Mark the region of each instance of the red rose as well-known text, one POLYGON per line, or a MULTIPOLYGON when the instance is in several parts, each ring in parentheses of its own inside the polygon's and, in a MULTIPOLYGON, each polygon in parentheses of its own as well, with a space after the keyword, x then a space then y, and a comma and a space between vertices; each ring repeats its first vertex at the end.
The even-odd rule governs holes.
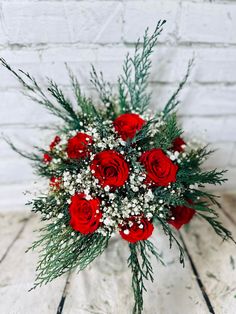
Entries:
POLYGON ((70 219, 70 224, 73 229, 83 234, 87 234, 92 233, 96 230, 97 230, 100 224, 100 220, 102 216, 102 214, 100 210, 100 203, 99 199, 95 198, 97 199, 86 200, 85 195, 86 194, 81 193, 79 194, 75 194, 75 195, 71 197, 71 203, 69 207, 70 219))
MULTIPOLYGON (((51 143, 49 147, 50 147, 50 151, 54 149, 57 144, 61 141, 61 138, 58 136, 57 135, 51 143)), ((52 159, 52 157, 47 153, 45 153, 43 157, 44 162, 46 163, 50 163, 52 159)))
POLYGON ((51 185, 49 186, 56 190, 59 190, 60 189, 61 181, 62 177, 51 177, 49 185, 51 185))
POLYGON ((175 218, 174 219, 170 219, 169 218, 168 223, 172 225, 177 229, 180 229, 182 225, 189 223, 190 219, 191 220, 195 213, 195 210, 192 208, 184 206, 177 206, 171 208, 171 217, 175 218))
POLYGON ((59 136, 55 136, 54 140, 51 142, 50 146, 50 150, 53 150, 57 144, 61 141, 61 138, 59 136))
POLYGON ((43 159, 45 163, 50 163, 52 161, 52 157, 48 154, 46 152, 43 156, 43 159))
POLYGON ((124 140, 131 139, 135 136, 136 132, 140 130, 145 122, 138 114, 131 113, 127 113, 121 115, 117 118, 114 120, 113 124, 116 131, 121 137, 124 140))
POLYGON ((76 135, 68 140, 67 148, 66 150, 69 158, 76 159, 84 158, 85 157, 89 155, 89 148, 88 146, 92 144, 92 137, 84 133, 78 132, 76 135))
POLYGON ((121 227, 120 234, 122 238, 129 242, 134 243, 141 240, 145 240, 149 238, 153 232, 154 228, 153 224, 144 217, 142 216, 136 217, 138 216, 133 216, 126 220, 125 225, 121 227))
POLYGON ((183 151, 186 144, 184 140, 180 137, 178 137, 173 141, 172 146, 172 148, 174 151, 181 152, 183 151))
POLYGON ((155 148, 148 151, 144 152, 141 156, 139 160, 141 164, 145 167, 147 174, 146 183, 151 185, 154 186, 166 186, 170 183, 176 181, 176 175, 178 168, 178 166, 173 163, 169 158, 162 150, 158 148, 158 149, 155 148))
POLYGON ((119 153, 113 150, 106 150, 96 154, 90 166, 92 172, 94 176, 98 179, 100 184, 102 187, 109 186, 114 189, 115 188, 123 186, 128 179, 129 171, 128 165, 125 160, 123 156, 119 153))

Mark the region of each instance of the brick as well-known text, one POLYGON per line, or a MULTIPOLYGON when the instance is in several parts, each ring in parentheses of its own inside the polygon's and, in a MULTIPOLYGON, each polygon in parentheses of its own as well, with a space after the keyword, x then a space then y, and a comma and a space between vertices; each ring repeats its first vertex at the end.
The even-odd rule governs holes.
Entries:
POLYGON ((236 83, 236 48, 208 48, 206 49, 198 49, 196 52, 196 62, 195 77, 195 81, 203 83, 215 83, 219 82, 230 83, 236 83))
MULTIPOLYGON (((152 60, 152 66, 151 70, 150 81, 155 82, 173 82, 180 81, 184 76, 187 70, 188 62, 194 53, 189 49, 184 49, 173 47, 161 47, 157 45, 151 58, 152 60)), ((129 52, 132 57, 135 49, 128 47, 109 47, 103 48, 104 47, 97 49, 96 58, 96 63, 103 72, 106 77, 107 74, 109 78, 113 82, 117 82, 117 77, 122 71, 122 65, 123 65, 125 56, 129 52)))
POLYGON ((164 27, 163 33, 160 35, 159 40, 161 42, 171 42, 175 40, 174 36, 176 31, 176 22, 178 7, 178 3, 171 1, 136 1, 134 6, 133 2, 128 1, 124 3, 125 7, 124 16, 125 25, 124 26, 124 38, 125 42, 130 43, 135 43, 138 37, 142 38, 145 28, 150 27, 150 31, 154 29, 159 19, 163 19, 168 20, 164 27))
POLYGON ((206 142, 211 142, 213 143, 218 141, 223 142, 232 142, 236 141, 236 125, 234 116, 227 117, 223 116, 222 117, 187 117, 182 119, 183 123, 183 127, 186 132, 189 136, 198 138, 202 139, 206 142))
POLYGON ((9 43, 19 43, 20 45, 34 43, 59 42, 70 42, 70 34, 64 12, 63 6, 58 3, 41 2, 35 3, 26 2, 22 1, 21 3, 13 1, 11 2, 6 2, 2 3, 4 22, 6 26, 7 35, 9 43))
POLYGON ((28 124, 33 125, 44 124, 49 125, 47 124, 58 122, 47 110, 47 109, 40 105, 34 102, 24 95, 18 90, 12 90, 4 92, 0 92, 1 101, 0 108, 1 114, 0 121, 0 125, 5 124, 3 125, 10 124, 28 124))
POLYGON ((70 27, 72 34, 72 41, 78 42, 93 43, 115 43, 121 41, 122 33, 122 6, 120 2, 114 1, 97 1, 93 2, 68 2, 66 5, 66 10, 67 21, 70 27))
POLYGON ((0 2, 0 46, 6 44, 7 42, 6 28, 5 24, 2 20, 3 13, 2 10, 3 12, 2 8, 2 4, 0 2))
POLYGON ((236 93, 236 86, 219 86, 215 85, 211 86, 206 86, 201 86, 196 87, 192 86, 188 86, 183 92, 182 95, 183 103, 180 107, 180 113, 187 115, 192 115, 196 116, 200 115, 205 116, 215 116, 222 117, 223 120, 225 115, 236 115, 235 97, 236 93))
POLYGON ((236 180, 236 167, 228 167, 227 172, 225 175, 225 176, 228 180, 223 185, 218 187, 218 190, 225 191, 230 191, 235 192, 236 180))
MULTIPOLYGON (((26 49, 20 50, 7 50, 3 51, 2 55, 10 64, 16 68, 21 68, 42 80, 47 76, 52 78, 62 85, 68 85, 69 83, 67 72, 64 63, 66 62, 74 71, 82 85, 90 85, 90 80, 89 73, 91 69, 91 64, 94 64, 97 68, 103 72, 105 77, 113 83, 117 83, 117 77, 121 72, 124 58, 128 51, 133 55, 133 49, 124 47, 113 47, 85 49, 78 47, 57 47, 30 51, 26 49)), ((224 49, 220 48, 214 49, 206 49, 195 49, 195 61, 190 75, 189 82, 194 81, 201 83, 236 83, 236 75, 234 69, 236 65, 236 49, 224 49)), ((188 62, 193 55, 193 50, 188 48, 178 47, 157 47, 152 58, 152 66, 150 78, 151 82, 169 82, 173 83, 182 79, 186 72, 188 62)), ((4 79, 0 81, 0 87, 13 87, 18 86, 16 81, 7 71, 3 69, 2 74, 4 79)))
MULTIPOLYGON (((212 85, 208 86, 202 85, 193 85, 189 84, 191 85, 186 85, 180 93, 179 98, 181 101, 177 109, 179 114, 186 116, 213 116, 232 115, 236 115, 235 97, 236 93, 236 86, 224 86, 212 85)), ((168 100, 176 89, 176 85, 167 84, 163 86, 163 85, 152 83, 150 90, 152 91, 151 106, 157 110, 162 109, 168 100)))
POLYGON ((184 76, 186 72, 188 62, 194 55, 194 62, 189 79, 189 81, 195 81, 201 83, 236 83, 236 48, 219 48, 215 47, 209 48, 202 48, 198 47, 194 48, 188 47, 159 47, 157 46, 154 52, 152 60, 153 60, 153 64, 150 77, 151 81, 168 82, 173 82, 181 80, 184 76))
POLYGON ((231 192, 235 193, 236 179, 236 168, 234 167, 229 167, 228 166, 227 171, 224 175, 224 177, 228 180, 221 185, 214 186, 210 185, 208 185, 206 186, 207 190, 211 191, 216 195, 220 195, 220 193, 225 192, 231 192))
POLYGON ((4 184, 8 184, 19 183, 23 181, 31 181, 37 178, 33 175, 33 170, 28 160, 27 160, 22 157, 17 157, 19 158, 12 158, 0 159, 0 174, 1 172, 0 181, 0 185, 4 184))
POLYGON ((229 165, 235 167, 236 167, 236 142, 233 147, 232 153, 230 157, 229 165))
MULTIPOLYGON (((6 137, 11 140, 11 141, 17 148, 21 150, 29 153, 33 152, 37 153, 37 150, 34 149, 33 146, 38 146, 47 149, 48 146, 53 138, 54 138, 55 132, 54 130, 43 129, 33 128, 26 125, 16 126, 18 125, 13 125, 9 127, 0 127, 0 134, 6 137)), ((0 158, 7 161, 9 158, 12 159, 14 158, 17 159, 21 158, 16 152, 12 150, 10 146, 0 137, 0 158)), ((3 161, 0 159, 1 163, 3 161)))
POLYGON ((99 1, 91 2, 83 2, 70 1, 66 3, 41 1, 39 2, 20 2, 12 1, 2 3, 4 21, 6 28, 7 36, 9 43, 16 43, 22 45, 26 44, 61 43, 83 42, 86 43, 103 43, 120 41, 121 37, 121 33, 122 21, 121 17, 122 7, 120 3, 116 2, 99 1))
POLYGON ((220 143, 216 142, 216 143, 209 145, 209 147, 210 149, 215 150, 214 153, 211 154, 204 164, 204 168, 205 167, 208 169, 219 168, 223 169, 221 168, 227 169, 230 164, 231 157, 234 146, 234 142, 230 142, 226 143, 222 142, 220 143))
POLYGON ((13 211, 17 210, 18 211, 26 210, 30 211, 31 208, 26 206, 25 204, 32 199, 32 195, 31 195, 27 193, 26 195, 25 191, 31 191, 33 187, 33 182, 26 182, 22 181, 21 183, 17 184, 15 184, 1 185, 0 192, 0 212, 13 211))
MULTIPOLYGON (((236 48, 205 48, 177 47, 169 46, 165 47, 157 45, 152 56, 152 65, 150 79, 153 82, 174 82, 182 80, 186 72, 189 60, 195 57, 194 62, 190 76, 189 81, 195 81, 201 83, 236 83, 236 48)), ((105 48, 99 48, 96 53, 97 57, 97 62, 104 73, 108 72, 121 72, 121 68, 124 58, 128 51, 133 55, 134 50, 126 47, 118 48, 107 47, 105 48)))
POLYGON ((208 43, 236 43, 236 4, 210 3, 194 3, 183 1, 182 5, 179 29, 179 35, 178 35, 180 42, 208 43))
POLYGON ((98 48, 96 52, 96 60, 95 65, 97 72, 102 71, 105 79, 113 84, 116 84, 118 80, 118 76, 122 73, 122 68, 124 61, 125 57, 128 53, 132 54, 134 50, 133 48, 119 47, 104 47, 106 48, 101 47, 103 48, 98 48))
MULTIPOLYGON (((69 85, 69 78, 65 63, 67 63, 77 76, 82 85, 91 83, 89 73, 91 70, 91 64, 95 64, 96 58, 95 51, 80 49, 70 49, 61 47, 57 49, 33 50, 26 49, 18 50, 12 50, 8 49, 3 51, 1 54, 14 69, 21 69, 28 72, 38 80, 41 85, 46 85, 47 81, 46 77, 51 78, 61 85, 69 85)), ((0 87, 8 88, 9 87, 19 87, 19 83, 8 70, 1 68, 1 74, 0 87)))

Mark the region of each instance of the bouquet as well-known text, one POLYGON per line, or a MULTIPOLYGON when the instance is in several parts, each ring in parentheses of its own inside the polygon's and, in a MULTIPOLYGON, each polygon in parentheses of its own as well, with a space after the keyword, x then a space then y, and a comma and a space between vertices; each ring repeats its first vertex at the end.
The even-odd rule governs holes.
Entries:
POLYGON ((177 121, 175 109, 179 102, 177 97, 188 77, 192 61, 190 61, 186 75, 162 110, 156 113, 149 110, 150 95, 147 91, 149 74, 151 66, 150 58, 165 21, 159 21, 154 31, 150 36, 147 28, 142 41, 137 42, 133 56, 127 55, 123 67, 123 73, 118 79, 117 89, 115 93, 110 83, 105 81, 102 73, 98 74, 93 66, 91 73, 91 82, 98 91, 100 102, 96 103, 82 93, 77 79, 71 69, 67 67, 75 97, 76 104, 65 97, 63 92, 54 81, 49 80, 47 91, 40 87, 36 80, 29 73, 14 70, 5 60, 1 59, 2 64, 13 73, 23 86, 29 97, 45 107, 64 122, 58 124, 55 136, 49 146, 44 149, 37 147, 37 153, 22 152, 9 142, 12 147, 22 155, 31 159, 38 174, 48 180, 48 189, 30 202, 34 212, 40 213, 42 220, 46 222, 40 230, 41 238, 32 244, 32 249, 41 248, 35 283, 34 287, 40 286, 75 268, 82 270, 104 251, 114 234, 118 234, 123 240, 124 246, 128 244, 130 254, 127 260, 132 273, 132 286, 134 294, 134 306, 133 313, 141 313, 143 309, 143 293, 145 289, 145 280, 153 280, 153 267, 150 261, 150 255, 154 255, 159 261, 163 261, 151 239, 154 228, 161 228, 169 238, 171 246, 174 242, 178 246, 180 254, 180 263, 184 264, 184 251, 176 231, 189 222, 194 217, 202 219, 209 223, 217 234, 224 239, 232 239, 232 235, 217 219, 216 205, 220 207, 216 196, 204 190, 206 184, 221 184, 225 181, 224 172, 216 169, 208 171, 202 169, 202 164, 211 152, 207 146, 200 146, 184 137, 183 132, 177 121))

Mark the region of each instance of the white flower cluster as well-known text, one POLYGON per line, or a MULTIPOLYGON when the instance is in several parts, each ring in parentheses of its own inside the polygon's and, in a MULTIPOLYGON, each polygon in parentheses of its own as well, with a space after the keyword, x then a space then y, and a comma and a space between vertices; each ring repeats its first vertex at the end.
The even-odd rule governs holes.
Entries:
MULTIPOLYGON (((83 132, 92 137, 93 141, 93 149, 83 167, 78 168, 76 171, 67 169, 63 173, 61 180, 60 192, 58 196, 57 204, 60 205, 60 195, 66 195, 68 206, 71 202, 71 197, 77 193, 81 193, 85 194, 85 200, 90 200, 96 198, 100 199, 100 210, 102 214, 100 227, 95 231, 103 234, 112 233, 120 229, 122 225, 127 224, 127 220, 133 216, 137 217, 144 216, 150 221, 154 215, 159 215, 161 219, 164 217, 163 210, 165 205, 162 199, 157 200, 154 195, 152 189, 148 188, 145 182, 146 175, 138 162, 131 164, 129 158, 125 157, 126 142, 118 137, 113 127, 112 121, 107 120, 103 122, 105 131, 110 130, 106 136, 102 136, 95 124, 85 126, 81 125, 81 131, 75 130, 69 132, 61 137, 60 143, 55 146, 55 152, 59 157, 52 160, 50 167, 56 168, 57 164, 61 162, 62 158, 67 158, 67 154, 65 149, 69 138, 73 137, 79 132, 83 132), (90 165, 94 158, 95 154, 101 151, 113 149, 122 154, 124 158, 129 165, 129 178, 123 187, 114 190, 109 186, 101 187, 99 180, 94 177, 94 170, 91 170, 90 165)), ((167 151, 170 159, 180 164, 182 159, 186 158, 187 152, 167 151)), ((159 132, 158 128, 164 124, 161 115, 158 121, 154 124, 151 130, 151 137, 159 132)), ((181 191, 174 189, 170 183, 164 190, 169 189, 170 193, 181 195, 181 191)), ((142 154, 142 147, 136 146, 137 157, 142 154)), ((148 119, 153 117, 148 112, 148 119)), ((59 214, 58 219, 63 218, 59 214)))

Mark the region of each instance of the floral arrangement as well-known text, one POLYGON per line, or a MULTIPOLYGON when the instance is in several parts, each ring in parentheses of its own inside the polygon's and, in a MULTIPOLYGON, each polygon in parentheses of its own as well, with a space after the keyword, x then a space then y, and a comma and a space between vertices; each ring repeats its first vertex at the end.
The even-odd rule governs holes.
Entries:
POLYGON ((42 227, 40 239, 33 243, 32 248, 42 247, 34 287, 42 285, 75 268, 82 270, 106 249, 110 239, 118 233, 130 250, 128 265, 132 272, 132 285, 135 303, 133 313, 141 313, 143 309, 143 293, 145 289, 145 280, 153 280, 153 270, 150 258, 151 253, 161 262, 161 258, 151 240, 154 228, 162 228, 169 238, 171 244, 176 243, 180 252, 180 262, 184 264, 184 251, 175 230, 188 223, 194 217, 204 220, 211 224, 216 233, 224 239, 232 239, 231 233, 218 221, 214 205, 220 206, 216 197, 204 189, 206 184, 220 184, 224 182, 223 171, 214 170, 208 171, 202 169, 202 164, 211 152, 207 146, 199 146, 184 137, 182 129, 178 125, 175 110, 178 103, 178 95, 188 77, 192 62, 189 63, 187 73, 161 112, 155 113, 148 109, 150 95, 147 91, 147 82, 151 65, 150 57, 165 21, 159 21, 152 35, 146 30, 142 43, 138 40, 133 57, 128 54, 125 59, 123 73, 118 80, 118 90, 114 93, 110 84, 92 67, 91 81, 97 90, 100 97, 100 103, 95 106, 94 101, 82 94, 79 83, 70 69, 68 70, 76 100, 76 105, 65 97, 62 91, 55 82, 49 80, 47 92, 42 89, 34 78, 27 73, 13 70, 2 58, 1 63, 15 75, 33 100, 44 106, 53 114, 59 117, 64 122, 58 124, 57 135, 46 149, 38 148, 38 153, 30 154, 20 151, 11 143, 9 144, 22 155, 33 160, 37 173, 49 180, 48 188, 44 193, 30 202, 34 212, 40 213, 46 224, 42 227))

